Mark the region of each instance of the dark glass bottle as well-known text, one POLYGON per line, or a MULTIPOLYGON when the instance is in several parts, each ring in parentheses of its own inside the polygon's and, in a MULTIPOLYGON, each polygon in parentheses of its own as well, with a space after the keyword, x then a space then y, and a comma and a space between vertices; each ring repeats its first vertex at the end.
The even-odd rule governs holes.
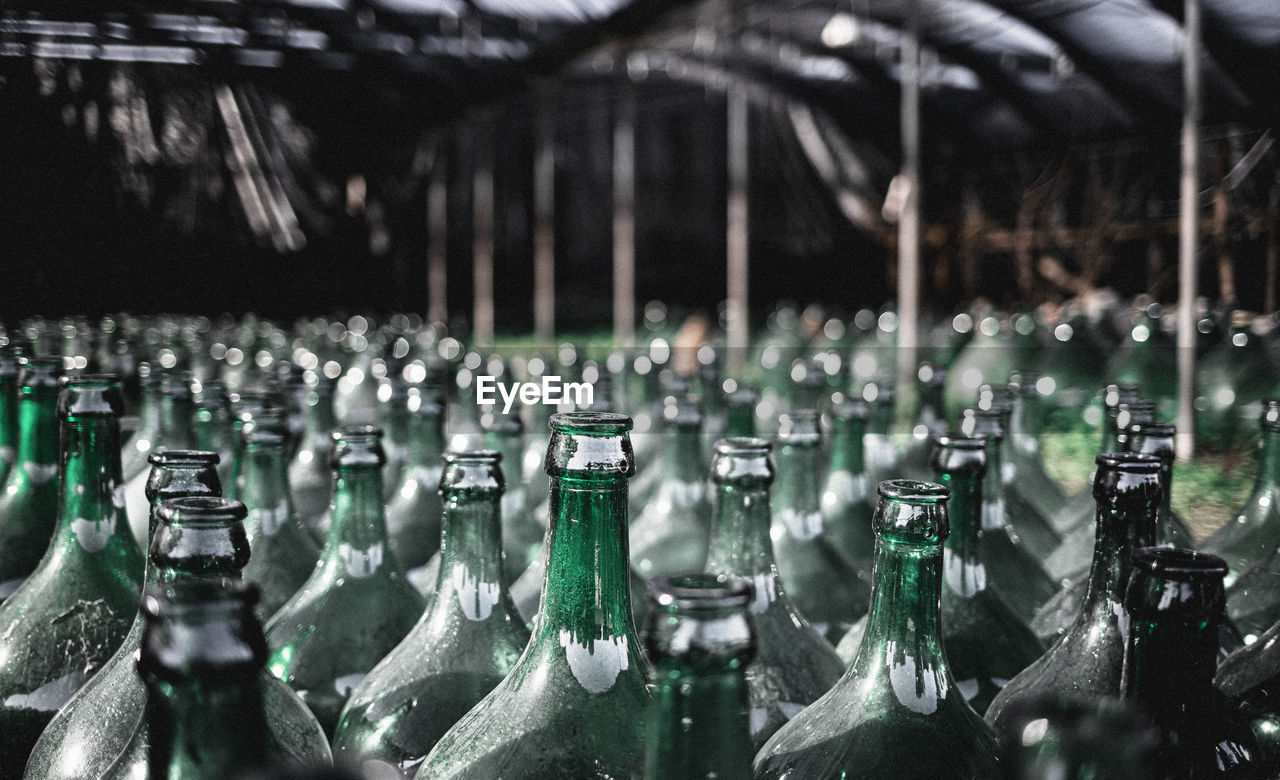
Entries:
MULTIPOLYGON (((193 449, 197 444, 193 425, 195 410, 190 377, 184 373, 162 372, 159 383, 160 400, 159 409, 159 423, 155 437, 151 440, 152 452, 160 449, 171 450, 193 449)), ((146 496, 146 486, 150 471, 145 468, 125 480, 124 495, 134 536, 141 549, 148 545, 149 503, 146 496)))
POLYGON ((1154 765, 1161 735, 1149 718, 1120 700, 1087 702, 1049 695, 1022 700, 1011 707, 1001 734, 1003 778, 1012 780, 1156 780, 1154 765))
POLYGON ((59 440, 58 413, 59 379, 64 373, 61 358, 24 358, 20 359, 22 374, 19 392, 19 440, 16 466, 10 471, 0 498, 0 600, 9 598, 35 569, 45 554, 56 527, 59 509, 59 440))
MULTIPOLYGON (((1102 389, 1101 394, 1103 411, 1100 453, 1125 451, 1116 426, 1120 405, 1138 402, 1140 398, 1137 386, 1128 384, 1110 384, 1102 389)), ((1074 496, 1056 513, 1050 519, 1050 524, 1064 539, 1082 527, 1091 531, 1094 514, 1094 500, 1090 486, 1074 496)), ((1091 486, 1095 475, 1090 477, 1089 483, 1091 486)))
POLYGON ((865 463, 863 439, 867 420, 867 408, 863 403, 844 400, 832 410, 831 452, 821 496, 823 527, 837 549, 861 572, 869 578, 874 552, 874 532, 870 523, 874 508, 865 463))
POLYGON ((754 596, 747 581, 722 575, 690 574, 658 579, 649 586, 653 605, 645 638, 648 655, 654 659, 654 701, 649 714, 644 779, 649 780, 751 780, 751 762, 755 746, 750 737, 748 721, 748 685, 743 675, 754 654, 754 636, 747 606, 754 596))
POLYGON ((529 646, 503 682, 454 726, 436 746, 415 776, 420 779, 481 778, 610 778, 637 776, 643 769, 645 717, 651 696, 647 690, 648 664, 637 641, 630 603, 626 531, 628 477, 635 473, 629 436, 630 417, 606 413, 564 413, 553 415, 546 464, 551 486, 548 564, 542 604, 529 646))
POLYGON ((1214 679, 1215 686, 1235 704, 1241 716, 1249 722, 1266 760, 1274 764, 1280 762, 1280 624, 1275 624, 1256 638, 1252 643, 1234 652, 1218 666, 1214 679))
POLYGON ((332 494, 332 474, 329 466, 332 449, 331 431, 337 426, 333 402, 334 385, 330 380, 314 371, 306 375, 306 381, 312 386, 307 398, 308 408, 305 429, 298 450, 290 461, 288 478, 296 509, 304 523, 318 541, 323 542, 326 536, 327 514, 332 494))
POLYGON ((19 413, 19 377, 20 373, 19 358, 21 354, 20 349, 12 345, 0 346, 0 485, 4 484, 11 470, 18 461, 18 448, 20 440, 19 413))
POLYGON ((1128 445, 1131 452, 1153 455, 1161 459, 1161 473, 1163 497, 1159 512, 1156 533, 1156 544, 1166 546, 1190 548, 1194 546, 1194 540, 1190 530, 1179 516, 1173 511, 1171 502, 1175 452, 1175 425, 1156 422, 1134 422, 1130 428, 1128 445))
POLYGON ((1133 555, 1133 569, 1126 592, 1126 606, 1130 617, 1120 691, 1155 720, 1164 737, 1157 760, 1158 775, 1163 778, 1262 778, 1263 758, 1259 744, 1247 725, 1213 684, 1219 640, 1219 626, 1224 616, 1225 593, 1222 582, 1227 566, 1221 558, 1181 548, 1139 548, 1133 555))
POLYGON ((132 538, 118 488, 121 482, 119 418, 124 407, 117 376, 96 374, 68 382, 57 406, 62 423, 61 474, 56 529, 36 570, 0 607, 0 625, 7 627, 0 637, 0 777, 19 777, 41 732, 61 706, 110 658, 127 634, 140 590, 144 561, 132 538))
POLYGON ((283 409, 263 410, 241 427, 240 498, 248 512, 244 525, 254 554, 243 571, 245 578, 257 584, 261 595, 257 607, 259 619, 266 621, 308 580, 316 566, 320 549, 294 510, 288 481, 285 451, 287 446, 285 413, 283 409))
POLYGON ((411 413, 409 420, 409 449, 402 477, 387 506, 387 529, 392 551, 412 581, 418 582, 423 575, 423 569, 440 546, 441 498, 438 491, 442 467, 441 456, 445 450, 444 431, 445 401, 442 390, 425 384, 406 401, 411 413))
POLYGON ((998 747, 994 733, 961 696, 944 653, 939 622, 942 581, 942 546, 948 532, 947 489, 932 483, 889 481, 879 485, 880 502, 873 521, 876 534, 875 586, 867 631, 856 659, 835 687, 776 733, 755 758, 755 780, 872 777, 987 778, 996 772, 998 747))
MULTIPOLYGON (((134 667, 145 621, 140 611, 119 648, 100 670, 72 696, 43 731, 28 761, 25 777, 35 780, 73 780, 99 776, 128 744, 136 724, 128 718, 102 718, 102 713, 114 708, 135 716, 145 707, 145 691, 134 667)), ((188 496, 218 497, 222 490, 216 467, 220 456, 212 451, 159 451, 149 456, 152 464, 147 489, 150 506, 150 534, 153 545, 147 562, 143 592, 181 576, 184 564, 200 564, 195 574, 205 573, 206 558, 176 555, 165 549, 156 550, 157 509, 163 500, 188 496), (167 562, 163 572, 155 560, 158 554, 167 562)), ((208 560, 212 574, 228 574, 247 558, 246 550, 228 544, 228 552, 241 554, 224 566, 220 558, 208 560)))
POLYGON ((1245 504, 1232 521, 1225 524, 1200 545, 1203 550, 1223 557, 1231 568, 1225 580, 1229 587, 1241 576, 1264 560, 1280 547, 1280 400, 1273 399, 1265 402, 1261 416, 1262 436, 1255 483, 1245 504))
POLYGON ((701 441, 702 417, 698 400, 689 396, 679 396, 665 407, 661 482, 631 526, 629 534, 632 566, 642 578, 646 578, 699 569, 705 561, 709 539, 708 525, 710 514, 701 441))
POLYGON ((332 521, 319 562, 308 580, 270 620, 265 629, 272 648, 268 669, 300 693, 330 737, 349 696, 366 674, 407 635, 426 607, 422 598, 406 579, 394 556, 388 551, 380 472, 384 462, 379 441, 382 432, 374 426, 352 426, 335 430, 332 463, 336 473, 332 521))
POLYGON ((841 676, 845 667, 824 637, 801 615, 785 591, 774 562, 770 532, 771 519, 769 490, 775 474, 769 456, 773 445, 762 439, 734 438, 718 441, 712 466, 713 506, 710 550, 706 570, 741 577, 753 584, 754 595, 749 608, 756 635, 756 655, 746 669, 750 714, 750 736, 755 751, 785 723, 829 690, 841 676))
POLYGON ((1124 610, 1124 589, 1128 581, 1133 550, 1153 543, 1157 513, 1161 498, 1159 458, 1131 453, 1108 453, 1097 456, 1094 489, 1097 508, 1095 553, 1084 600, 1073 622, 1055 644, 1037 661, 1004 686, 986 712, 987 721, 1002 729, 1005 713, 1014 702, 1042 693, 1076 697, 1089 700, 1116 695, 1119 687, 1128 619, 1124 610))
POLYGON ((778 438, 778 474, 775 492, 772 534, 777 565, 790 596, 805 617, 831 642, 836 642, 869 608, 870 580, 841 554, 827 534, 821 509, 821 439, 817 424, 817 413, 812 410, 795 410, 783 418, 778 438))
POLYGON ((965 421, 971 429, 965 433, 985 439, 986 470, 982 490, 980 541, 983 559, 991 585, 1023 622, 1031 621, 1039 608, 1056 592, 1055 583, 1042 568, 1041 560, 1029 551, 1010 523, 1002 476, 1003 425, 999 413, 978 411, 970 414, 965 421))
POLYGON ((431 606, 407 637, 370 672, 352 694, 335 732, 334 747, 338 759, 348 761, 380 760, 408 773, 414 771, 443 735, 511 671, 530 638, 505 586, 501 537, 500 501, 504 490, 500 453, 487 451, 446 454, 440 490, 443 496, 442 564, 431 606))
POLYGON ((1012 406, 1005 398, 1010 395, 1005 387, 990 388, 997 396, 979 401, 988 408, 966 409, 962 415, 962 428, 971 434, 996 437, 994 445, 988 447, 989 468, 984 493, 994 491, 994 495, 987 496, 988 505, 993 509, 998 507, 1006 525, 1011 531, 1017 545, 1023 548, 1039 562, 1058 548, 1061 540, 1046 518, 1038 513, 1023 497, 1015 485, 1013 468, 1008 463, 1006 455, 1009 450, 1009 418, 1012 406))

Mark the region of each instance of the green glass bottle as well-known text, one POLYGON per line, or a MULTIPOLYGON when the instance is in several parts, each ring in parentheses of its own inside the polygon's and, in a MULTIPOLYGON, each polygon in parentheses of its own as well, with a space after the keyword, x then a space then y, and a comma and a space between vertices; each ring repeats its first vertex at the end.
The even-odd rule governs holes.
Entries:
POLYGON ((1117 700, 1087 702, 1049 695, 1022 700, 1012 706, 1001 733, 1003 777, 1009 780, 1157 780, 1154 767, 1161 734, 1147 717, 1127 703, 1117 700))
POLYGON ((710 551, 705 570, 740 577, 752 583, 754 595, 749 609, 756 636, 756 655, 746 669, 750 712, 749 724, 753 750, 758 750, 780 727, 832 687, 844 672, 844 666, 827 641, 800 613, 786 593, 774 561, 771 536, 770 489, 775 473, 770 459, 772 444, 762 439, 732 438, 719 440, 712 465, 713 505, 710 551))
MULTIPOLYGON (((43 731, 28 761, 25 777, 35 780, 72 780, 97 776, 116 759, 131 737, 136 724, 128 718, 103 718, 100 713, 116 708, 135 717, 145 707, 145 691, 134 667, 145 621, 140 611, 119 648, 95 675, 72 696, 43 731)), ((152 466, 146 492, 150 501, 150 534, 154 545, 158 520, 155 512, 163 500, 188 496, 217 497, 222 491, 217 469, 218 453, 199 451, 161 451, 150 455, 152 466)), ((158 551, 153 547, 148 559, 143 586, 145 592, 179 575, 180 569, 166 568, 163 574, 155 559, 158 551)), ((191 562, 204 563, 204 559, 193 559, 160 551, 166 560, 181 565, 191 562)), ((214 563, 214 573, 228 573, 233 566, 214 563)))
POLYGON ((1111 354, 1106 373, 1117 381, 1135 384, 1143 388, 1144 395, 1165 406, 1163 413, 1167 415, 1172 412, 1171 403, 1176 396, 1177 386, 1175 370, 1176 359, 1173 341, 1162 326, 1163 312, 1159 304, 1152 304, 1145 309, 1135 312, 1128 336, 1111 354))
POLYGON ((11 470, 18 461, 18 448, 20 440, 19 411, 19 383, 21 350, 12 344, 0 346, 0 485, 4 484, 11 470))
POLYGON ((378 422, 384 433, 382 444, 388 462, 384 468, 384 500, 389 500, 400 483, 407 461, 411 440, 410 421, 412 413, 409 407, 411 385, 399 374, 391 372, 389 377, 378 387, 379 402, 377 412, 378 422))
POLYGON ((1256 479, 1248 499, 1232 521, 1225 524, 1200 545, 1203 550, 1224 558, 1230 568, 1226 581, 1228 588, 1243 574, 1259 564, 1280 547, 1280 400, 1272 399, 1264 403, 1261 419, 1262 433, 1256 479))
MULTIPOLYGON (((190 377, 184 373, 162 372, 159 383, 160 400, 158 429, 151 441, 152 449, 181 450, 194 448, 196 444, 194 426, 195 408, 190 377)), ((150 508, 146 495, 146 487, 150 471, 143 469, 125 481, 124 495, 132 529, 139 547, 144 549, 149 543, 148 529, 150 508)))
POLYGON ((966 434, 983 438, 985 442, 986 469, 982 489, 980 541, 983 559, 991 585, 1020 619, 1026 623, 1035 616, 1036 612, 1056 591, 1055 583, 1042 568, 1041 560, 1030 552, 1010 523, 1002 477, 1003 423, 998 413, 971 410, 966 413, 966 434))
POLYGON ((62 421, 61 474, 56 529, 36 570, 0 607, 0 757, 0 777, 19 778, 38 737, 60 707, 110 658, 127 634, 140 591, 144 560, 131 536, 119 490, 121 482, 119 418, 124 407, 117 376, 95 375, 68 381, 59 401, 58 414, 62 421))
POLYGON ((333 402, 334 384, 322 375, 313 371, 303 375, 311 388, 307 398, 308 408, 304 433, 297 451, 289 464, 289 483, 297 512, 318 542, 323 542, 326 537, 323 529, 327 528, 326 518, 332 494, 332 475, 329 465, 332 448, 331 432, 337 426, 333 402))
POLYGON ((874 552, 874 532, 870 523, 874 508, 865 467, 863 439, 866 427, 867 413, 865 404, 845 399, 831 411, 832 428, 831 450, 821 497, 821 507, 824 529, 836 547, 858 570, 869 578, 874 552))
POLYGON ((1172 508, 1171 500, 1175 453, 1175 440, 1176 429, 1173 424, 1154 422, 1134 422, 1130 428, 1128 445, 1131 452, 1153 455, 1161 459, 1161 476, 1163 497, 1159 512, 1156 533, 1156 544, 1163 546, 1190 548, 1194 546, 1194 539, 1189 528, 1172 508))
POLYGON ((1118 694, 1128 620, 1124 608, 1124 589, 1128 581, 1133 550, 1152 544, 1161 496, 1159 458, 1131 453, 1106 453, 1096 457, 1097 469, 1093 488, 1097 504, 1095 553, 1084 600, 1075 618, 1060 639, 1042 657, 1007 684, 995 698, 986 713, 987 721, 1002 729, 1005 713, 1013 702, 1041 693, 1057 694, 1091 700, 1118 694))
POLYGON ((382 761, 408 773, 414 771, 443 735, 509 673, 528 644, 529 634, 509 597, 504 578, 500 503, 504 488, 500 453, 489 451, 446 453, 440 488, 443 498, 442 563, 432 604, 408 636, 369 673, 355 690, 342 714, 333 740, 337 759, 350 762, 382 761))
POLYGON ((1062 540, 1051 526, 1048 519, 1037 512, 1018 490, 1014 481, 1015 474, 1007 456, 1010 446, 1009 424, 1012 407, 1008 390, 1004 386, 992 388, 984 387, 991 395, 980 394, 979 409, 967 409, 962 412, 961 428, 972 435, 996 435, 994 446, 990 447, 987 491, 994 491, 994 495, 988 497, 988 503, 993 508, 998 507, 1017 544, 1038 561, 1043 560, 1058 548, 1062 540))
POLYGON ((173 586, 165 592, 148 594, 141 604, 147 623, 136 668, 146 687, 145 730, 118 763, 107 770, 103 780, 210 780, 214 778, 244 780, 284 759, 272 752, 261 686, 257 683, 269 651, 261 627, 252 610, 258 597, 254 585, 236 581, 201 580, 173 586))
MULTIPOLYGON (((1101 442, 1099 453, 1119 452, 1125 449, 1119 438, 1120 433, 1116 425, 1121 404, 1137 403, 1140 399, 1138 386, 1130 384, 1108 384, 1100 393, 1103 411, 1101 427, 1101 442)), ((1094 500, 1090 486, 1068 500, 1067 504, 1050 518, 1051 526, 1065 539, 1081 527, 1092 533, 1094 514, 1094 500)), ((1096 475, 1091 475, 1089 482, 1091 486, 1096 475)))
POLYGON ((1218 666, 1214 678, 1214 685, 1233 702, 1241 716, 1249 722, 1266 760, 1273 763, 1280 762, 1280 624, 1275 624, 1257 637, 1252 643, 1234 652, 1218 666))
POLYGON ((873 484, 898 478, 902 460, 893 430, 896 393, 889 380, 882 378, 878 381, 868 383, 861 389, 861 396, 868 405, 868 422, 864 443, 868 478, 873 484))
POLYGON ((0 501, 0 601, 9 598, 35 569, 45 555, 56 527, 59 509, 59 448, 58 407, 59 379, 64 371, 61 358, 23 358, 19 361, 22 367, 19 402, 19 441, 16 466, 9 472, 0 501))
POLYGON ((1129 624, 1120 690, 1123 695, 1154 719, 1164 736, 1156 765, 1162 778, 1262 777, 1263 758, 1260 747, 1249 727, 1213 684, 1219 646, 1219 625, 1225 619, 1223 578, 1227 567, 1223 559, 1183 548, 1145 548, 1136 549, 1126 595, 1129 624))
POLYGON ((514 477, 505 483, 506 488, 502 496, 502 537, 508 581, 512 581, 540 555, 545 534, 545 523, 535 515, 520 473, 520 464, 524 447, 523 424, 517 416, 486 413, 482 418, 482 428, 485 434, 486 446, 502 454, 502 461, 514 469, 514 477))
POLYGON ((265 630, 272 649, 268 669, 300 693, 330 737, 350 693, 369 671, 407 635, 424 611, 424 600, 409 583, 389 549, 382 498, 381 469, 385 461, 379 442, 381 430, 372 426, 350 426, 333 432, 336 480, 329 535, 317 565, 308 580, 270 620, 265 630))
POLYGON ((957 687, 944 652, 939 622, 943 572, 943 543, 948 534, 947 489, 937 484, 890 480, 879 485, 880 501, 873 520, 876 536, 875 584, 868 628, 857 657, 834 688, 777 732, 758 753, 754 767, 756 780, 871 777, 987 778, 996 772, 998 747, 994 732, 966 702, 957 687))
POLYGON ((661 482, 631 526, 629 531, 632 567, 645 579, 673 573, 700 569, 706 559, 709 537, 708 525, 710 514, 701 444, 702 416, 698 399, 688 396, 680 396, 665 406, 661 482))
POLYGON ((440 541, 441 499, 438 491, 442 467, 441 456, 445 449, 444 430, 445 400, 441 388, 424 385, 405 402, 411 413, 409 420, 409 449, 402 477, 387 506, 387 527, 392 551, 412 582, 423 584, 424 568, 438 549, 440 541))
POLYGON ((258 413, 241 427, 241 448, 240 498, 248 512, 244 525, 254 554, 243 571, 245 578, 257 584, 261 595, 257 607, 259 618, 265 622, 308 580, 316 566, 320 549, 294 510, 289 486, 285 452, 287 446, 285 413, 283 409, 270 409, 258 413))
POLYGON ((195 415, 194 421, 195 445, 197 449, 217 453, 220 457, 218 468, 220 480, 225 483, 229 483, 236 444, 232 436, 230 403, 224 382, 217 380, 200 381, 194 395, 195 415))
POLYGON ((758 391, 752 386, 730 379, 725 381, 726 397, 726 436, 733 437, 755 437, 755 412, 759 397, 758 391), (732 389, 728 388, 731 381, 733 384, 732 389))
POLYGON ((985 439, 950 436, 935 437, 933 465, 938 480, 952 492, 948 505, 951 529, 943 550, 942 637, 953 677, 962 695, 977 712, 985 712, 994 697, 1005 684, 1042 655, 1044 648, 1023 620, 1014 613, 989 577, 982 542, 984 531, 981 524, 982 487, 986 470, 985 439))
POLYGON ((138 363, 136 372, 141 394, 141 404, 137 429, 125 444, 122 453, 122 472, 126 481, 148 471, 148 457, 155 447, 156 438, 159 434, 161 395, 160 387, 161 373, 160 368, 144 361, 138 363))
POLYGON ((645 637, 648 654, 654 661, 654 700, 649 713, 644 780, 751 780, 754 746, 749 733, 748 685, 743 674, 754 654, 754 634, 746 605, 754 598, 748 581, 723 575, 691 574, 656 579, 649 587, 653 606, 645 637))
POLYGON ((548 562, 541 607, 529 645, 509 675, 440 740, 415 777, 436 780, 456 778, 612 778, 638 776, 643 770, 645 717, 651 697, 646 687, 649 666, 638 643, 631 612, 629 566, 627 551, 627 479, 635 472, 628 432, 633 424, 626 415, 580 412, 553 414, 546 464, 551 490, 548 562))
POLYGON ((783 418, 778 437, 778 474, 775 492, 772 535, 778 567, 792 599, 803 615, 831 642, 836 642, 869 608, 870 582, 838 549, 827 533, 821 509, 821 438, 817 423, 817 413, 812 410, 795 410, 783 418))
POLYGON ((1014 373, 1010 378, 1011 408, 1009 423, 1009 441, 1006 447, 1006 467, 1010 473, 1008 484, 1041 518, 1050 519, 1067 504, 1067 498, 1059 484, 1046 473, 1040 447, 1040 436, 1044 416, 1043 403, 1038 387, 1041 377, 1038 372, 1023 370, 1014 373))
POLYGON ((225 484, 226 497, 235 499, 239 498, 243 473, 242 463, 243 457, 242 435, 245 424, 261 412, 274 407, 271 399, 267 393, 252 391, 241 391, 232 394, 230 398, 231 412, 231 428, 234 445, 231 466, 229 470, 230 477, 225 484))

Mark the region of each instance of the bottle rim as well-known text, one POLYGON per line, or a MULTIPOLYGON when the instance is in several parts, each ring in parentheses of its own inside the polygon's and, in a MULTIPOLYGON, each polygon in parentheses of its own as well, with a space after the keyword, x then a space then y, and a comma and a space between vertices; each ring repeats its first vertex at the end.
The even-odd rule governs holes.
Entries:
POLYGON ((164 500, 156 510, 156 518, 166 525, 189 526, 210 526, 225 527, 244 520, 247 515, 247 509, 243 503, 237 500, 211 496, 185 496, 164 500))
POLYGON ((971 435, 967 435, 962 432, 950 432, 932 435, 932 442, 935 447, 966 451, 984 451, 986 446, 986 437, 971 435))
POLYGON ((926 506, 942 504, 949 500, 951 491, 946 487, 937 483, 915 480, 900 479, 882 481, 876 489, 880 497, 892 501, 911 505, 926 506))
POLYGON ((719 455, 767 455, 772 451, 773 445, 770 441, 757 437, 726 437, 715 441, 714 452, 719 455))
POLYGON ((633 430, 633 419, 628 415, 610 412, 590 411, 578 411, 576 412, 558 412, 550 416, 548 427, 554 432, 593 436, 611 436, 623 434, 633 430))
POLYGON ((745 607, 754 598, 754 590, 750 582, 743 578, 722 573, 686 572, 655 578, 648 587, 650 599, 661 608, 674 607, 678 610, 698 611, 703 610, 717 610, 745 607))
POLYGON ((1098 454, 1095 459, 1095 465, 1101 468, 1117 470, 1131 474, 1154 474, 1159 472, 1161 464, 1160 458, 1154 455, 1129 452, 1110 452, 1098 454))
POLYGON ((497 465, 503 460, 502 452, 495 450, 467 450, 465 451, 446 451, 441 455, 441 459, 445 464, 460 463, 481 463, 491 465, 497 465))
POLYGON ((1131 559, 1136 571, 1140 571, 1158 576, 1162 578, 1183 582, 1197 581, 1213 577, 1225 577, 1229 568, 1227 562, 1219 556, 1186 548, 1172 547, 1143 547, 1134 551, 1131 559))
POLYGON ((173 449, 155 451, 148 456, 148 461, 151 465, 161 467, 178 467, 187 465, 202 466, 218 465, 222 459, 218 453, 210 451, 173 449))

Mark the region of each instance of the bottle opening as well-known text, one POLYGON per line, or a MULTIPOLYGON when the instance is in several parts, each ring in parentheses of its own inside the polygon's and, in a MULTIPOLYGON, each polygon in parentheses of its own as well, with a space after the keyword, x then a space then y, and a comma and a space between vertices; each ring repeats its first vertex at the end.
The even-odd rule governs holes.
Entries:
POLYGON ((605 412, 563 412, 554 414, 549 419, 549 429, 558 432, 590 436, 613 436, 629 432, 633 426, 632 419, 627 415, 605 412))
POLYGON ((772 443, 762 438, 750 437, 729 437, 718 440, 715 444, 715 453, 726 455, 768 455, 772 449, 772 443))
POLYGON ((1095 459, 1096 464, 1099 468, 1116 470, 1131 474, 1154 474, 1160 471, 1160 459, 1152 455, 1127 452, 1111 452, 1098 454, 1095 459))
POLYGON ((209 496, 189 496, 163 501, 157 510, 157 518, 167 525, 190 526, 210 526, 225 527, 244 520, 247 515, 247 510, 243 503, 235 500, 209 496))
POLYGON ((649 585, 650 598, 660 607, 674 607, 684 610, 708 610, 744 607, 753 599, 753 588, 747 580, 729 575, 692 572, 656 578, 649 585))
POLYGON ((211 451, 189 450, 160 450, 148 455, 148 461, 151 465, 163 467, 167 466, 174 467, 193 466, 200 467, 217 465, 220 461, 220 454, 211 451))
POLYGON ((451 464, 455 463, 464 464, 476 463, 490 465, 499 464, 502 460, 502 453, 494 450, 474 450, 470 451, 451 451, 443 453, 441 457, 446 464, 451 464))
POLYGON ((1163 578, 1181 581, 1195 581, 1210 577, 1224 577, 1229 569, 1225 560, 1217 556, 1184 548, 1168 547, 1144 547, 1134 551, 1132 559, 1136 569, 1158 575, 1163 578))
POLYGON ((950 497, 950 490, 944 486, 936 483, 910 480, 890 480, 879 483, 878 493, 881 497, 892 501, 914 505, 932 505, 946 502, 950 497))

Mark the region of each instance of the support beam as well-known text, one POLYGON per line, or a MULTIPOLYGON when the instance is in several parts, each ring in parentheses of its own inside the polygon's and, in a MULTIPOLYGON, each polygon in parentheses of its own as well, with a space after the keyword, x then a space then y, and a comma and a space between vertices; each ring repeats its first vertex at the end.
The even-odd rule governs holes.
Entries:
POLYGON ((477 132, 473 142, 474 173, 473 178, 473 338, 475 346, 484 347, 492 346, 494 338, 494 209, 493 140, 489 132, 477 132))
POLYGON ((727 353, 725 363, 727 369, 732 371, 742 368, 746 364, 749 339, 749 221, 749 104, 747 95, 742 90, 730 89, 727 93, 727 166, 728 195, 726 228, 727 280, 727 353))
POLYGON ((1201 0, 1184 0, 1185 49, 1183 59, 1183 114, 1181 138, 1181 157, 1179 255, 1179 297, 1177 331, 1178 396, 1176 454, 1179 460, 1188 460, 1195 454, 1195 416, 1194 412, 1196 331, 1195 314, 1198 275, 1197 258, 1199 218, 1198 194, 1199 184, 1201 99, 1201 0))
POLYGON ((635 95, 629 84, 625 83, 620 90, 613 131, 613 329, 615 346, 626 349, 635 346, 635 123, 635 95))
POLYGON ((438 154, 430 176, 427 197, 427 271, 428 295, 427 322, 445 323, 448 319, 447 304, 447 196, 448 173, 443 154, 438 154))
POLYGON ((555 146, 554 115, 548 99, 544 98, 540 106, 536 134, 534 168, 534 286, 533 294, 534 328, 537 346, 541 349, 549 349, 554 345, 555 331, 555 205, 555 169, 556 163, 555 146))
POLYGON ((921 135, 920 95, 919 0, 908 0, 906 26, 901 45, 901 126, 902 166, 899 176, 904 196, 898 223, 898 261, 897 286, 899 322, 897 360, 897 396, 901 409, 913 407, 916 368, 919 342, 921 225, 920 212, 920 157, 921 135))

